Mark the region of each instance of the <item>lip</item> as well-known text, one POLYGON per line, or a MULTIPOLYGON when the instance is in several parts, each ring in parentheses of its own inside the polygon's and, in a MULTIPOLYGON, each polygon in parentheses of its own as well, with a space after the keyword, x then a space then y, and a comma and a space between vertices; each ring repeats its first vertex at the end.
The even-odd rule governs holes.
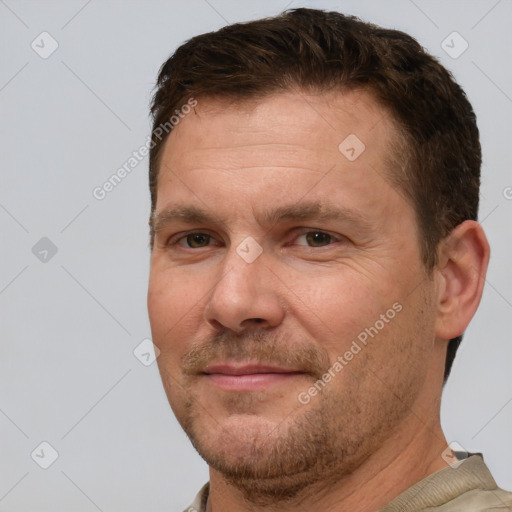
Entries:
POLYGON ((255 374, 277 373, 281 374, 292 373, 302 373, 295 369, 275 366, 271 365, 264 365, 257 363, 240 364, 228 363, 221 363, 207 366, 203 373, 208 374, 220 374, 237 376, 255 374))
POLYGON ((285 383, 296 377, 306 375, 297 369, 258 364, 241 364, 225 363, 210 365, 204 370, 203 374, 212 384, 221 389, 227 391, 255 391, 265 389, 273 385, 285 383))

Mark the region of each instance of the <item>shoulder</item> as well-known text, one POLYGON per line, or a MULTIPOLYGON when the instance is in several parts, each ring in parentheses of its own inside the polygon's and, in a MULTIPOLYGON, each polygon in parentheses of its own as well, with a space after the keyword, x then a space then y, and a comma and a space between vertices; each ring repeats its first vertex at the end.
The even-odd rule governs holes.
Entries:
POLYGON ((512 512, 512 493, 499 488, 484 462, 481 454, 470 454, 470 456, 432 474, 411 487, 397 497, 380 512, 468 512, 505 511, 512 512))
POLYGON ((512 493, 499 488, 493 489, 475 489, 466 492, 440 507, 433 509, 440 512, 485 512, 490 511, 494 512, 501 511, 507 511, 512 512, 512 493))

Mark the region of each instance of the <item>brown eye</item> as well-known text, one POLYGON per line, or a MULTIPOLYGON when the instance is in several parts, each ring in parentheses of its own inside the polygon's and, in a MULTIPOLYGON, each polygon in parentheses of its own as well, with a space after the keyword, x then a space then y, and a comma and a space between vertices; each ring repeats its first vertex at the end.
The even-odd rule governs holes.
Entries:
POLYGON ((196 248, 205 247, 209 245, 212 236, 202 233, 193 233, 186 236, 186 242, 189 248, 196 248))
POLYGON ((322 232, 317 232, 311 231, 313 232, 308 232, 305 236, 307 243, 312 247, 320 247, 328 245, 332 242, 332 238, 329 234, 322 232))

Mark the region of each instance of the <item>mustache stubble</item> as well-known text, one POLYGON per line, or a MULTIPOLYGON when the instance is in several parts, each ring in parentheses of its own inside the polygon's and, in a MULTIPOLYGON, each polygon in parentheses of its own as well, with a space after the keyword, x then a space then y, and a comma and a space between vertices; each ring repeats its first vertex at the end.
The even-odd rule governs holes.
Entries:
POLYGON ((226 330, 213 335, 206 340, 193 343, 192 348, 181 357, 181 367, 184 374, 190 376, 202 374, 207 366, 213 363, 222 361, 239 362, 256 361, 262 364, 289 368, 309 374, 316 379, 321 378, 330 366, 329 358, 326 352, 311 344, 299 343, 295 340, 291 341, 289 336, 263 331, 245 331, 239 334, 226 330))

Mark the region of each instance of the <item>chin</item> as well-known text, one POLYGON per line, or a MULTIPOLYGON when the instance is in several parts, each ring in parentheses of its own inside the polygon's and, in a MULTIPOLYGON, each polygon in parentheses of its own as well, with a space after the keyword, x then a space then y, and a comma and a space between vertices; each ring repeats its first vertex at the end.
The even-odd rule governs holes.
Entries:
MULTIPOLYGON (((258 416, 238 415, 216 424, 214 420, 203 424, 197 423, 188 435, 193 445, 212 470, 220 474, 227 483, 240 491, 246 500, 258 506, 262 506, 300 500, 301 492, 313 485, 322 485, 328 478, 326 471, 333 470, 340 462, 340 457, 334 455, 333 450, 326 450, 326 443, 318 437, 318 433, 311 432, 299 425, 292 419, 286 418, 279 423, 258 416)), ((337 480, 339 474, 339 468, 335 471, 337 480)))
POLYGON ((287 436, 286 420, 281 419, 276 421, 261 415, 243 414, 232 414, 226 418, 218 419, 211 417, 205 418, 201 421, 194 422, 193 426, 186 431, 193 444, 200 454, 208 463, 221 460, 234 467, 244 466, 248 464, 257 467, 260 461, 264 462, 287 436))

